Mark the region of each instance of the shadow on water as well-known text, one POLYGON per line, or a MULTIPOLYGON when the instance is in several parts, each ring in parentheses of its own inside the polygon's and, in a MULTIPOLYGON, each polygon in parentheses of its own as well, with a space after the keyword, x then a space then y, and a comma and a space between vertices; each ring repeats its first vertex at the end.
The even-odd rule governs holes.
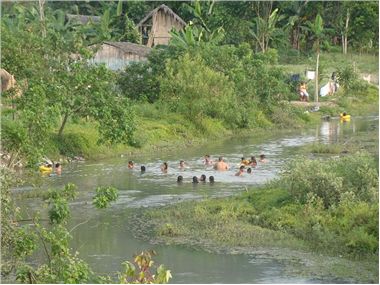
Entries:
MULTIPOLYGON (((167 205, 187 200, 196 200, 212 197, 230 196, 245 190, 245 188, 263 184, 277 176, 282 166, 291 158, 298 156, 297 147, 317 142, 325 144, 342 143, 354 138, 359 138, 363 143, 378 144, 378 134, 365 142, 366 133, 378 133, 378 117, 352 118, 351 123, 343 124, 336 120, 324 122, 317 128, 291 132, 278 132, 265 139, 255 136, 229 139, 199 147, 192 147, 180 153, 156 153, 143 156, 123 157, 95 162, 74 163, 65 167, 63 175, 46 179, 45 187, 60 187, 70 182, 76 184, 80 192, 79 198, 71 204, 72 214, 71 227, 85 220, 90 220, 74 230, 72 247, 79 251, 82 257, 99 273, 111 273, 121 269, 120 264, 126 260, 131 260, 133 254, 146 249, 154 249, 158 252, 157 263, 163 263, 172 270, 174 283, 323 283, 324 280, 303 278, 298 276, 289 276, 283 272, 283 265, 274 259, 256 258, 248 254, 222 254, 210 253, 189 247, 169 245, 153 245, 148 242, 134 238, 129 225, 131 214, 141 208, 167 205), (111 185, 119 189, 120 198, 110 208, 102 211, 97 210, 90 204, 95 188, 103 185, 111 185), (241 157, 250 158, 251 154, 257 157, 263 153, 268 159, 268 163, 259 163, 251 175, 246 173, 241 177, 235 176, 241 157), (215 161, 218 156, 223 156, 232 168, 228 172, 217 172, 203 165, 204 154, 210 154, 215 161), (202 174, 215 176, 215 184, 206 183, 192 184, 191 178, 202 174), (160 166, 164 161, 169 162, 168 174, 161 173, 160 166), (137 169, 129 170, 126 163, 132 159, 136 162, 137 169), (178 165, 181 159, 186 161, 187 166, 186 170, 179 170, 178 165), (184 182, 180 185, 175 182, 178 175, 184 176, 184 182), (139 170, 140 165, 146 165, 146 172, 142 174, 139 170)), ((28 199, 19 202, 30 208, 38 207, 38 200, 28 199)), ((331 277, 327 282, 345 282, 331 277)), ((29 191, 28 186, 16 191, 29 191)))

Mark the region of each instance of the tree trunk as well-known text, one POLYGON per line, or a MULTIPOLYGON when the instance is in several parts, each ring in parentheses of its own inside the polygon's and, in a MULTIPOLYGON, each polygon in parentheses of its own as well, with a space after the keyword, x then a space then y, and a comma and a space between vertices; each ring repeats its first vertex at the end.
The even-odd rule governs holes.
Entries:
POLYGON ((46 36, 46 30, 45 23, 44 8, 45 0, 39 0, 39 5, 40 19, 42 35, 45 39, 46 36))
POLYGON ((350 16, 350 11, 351 10, 347 9, 346 19, 345 24, 345 26, 342 38, 343 52, 343 54, 347 54, 348 42, 348 28, 350 16))
POLYGON ((315 94, 314 99, 317 104, 318 102, 318 90, 319 92, 318 88, 319 90, 318 82, 319 78, 318 74, 319 70, 319 51, 318 49, 317 54, 316 68, 315 81, 315 94))
POLYGON ((69 116, 69 115, 68 111, 67 114, 66 112, 60 128, 58 134, 59 138, 60 137, 62 136, 65 125, 69 116))

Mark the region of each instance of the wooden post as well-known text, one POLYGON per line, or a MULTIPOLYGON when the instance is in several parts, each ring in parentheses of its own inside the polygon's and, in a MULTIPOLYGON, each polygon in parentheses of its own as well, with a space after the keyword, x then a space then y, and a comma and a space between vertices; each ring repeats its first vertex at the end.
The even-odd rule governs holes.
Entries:
POLYGON ((318 103, 318 98, 319 92, 318 83, 319 75, 318 77, 319 69, 319 51, 317 54, 316 68, 315 79, 315 90, 314 101, 318 103))

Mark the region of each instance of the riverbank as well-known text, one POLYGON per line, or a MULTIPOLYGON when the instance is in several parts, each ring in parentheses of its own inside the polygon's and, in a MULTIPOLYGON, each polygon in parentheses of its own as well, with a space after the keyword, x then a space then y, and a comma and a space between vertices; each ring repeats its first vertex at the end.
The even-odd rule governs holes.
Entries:
POLYGON ((283 260, 284 264, 296 262, 300 262, 299 273, 320 280, 335 278, 349 282, 378 283, 378 168, 375 159, 366 152, 359 152, 351 155, 342 154, 339 158, 331 158, 327 161, 315 159, 300 159, 286 168, 281 178, 258 189, 253 188, 240 195, 230 198, 208 199, 197 202, 187 202, 148 211, 142 216, 136 217, 136 228, 140 228, 140 238, 148 239, 153 243, 176 244, 199 247, 213 252, 262 254, 267 257, 283 260))
POLYGON ((204 144, 208 141, 213 141, 223 138, 235 136, 245 136, 255 132, 260 136, 280 128, 299 129, 318 124, 323 117, 330 116, 336 116, 345 111, 355 116, 378 113, 378 91, 376 87, 370 86, 363 94, 358 92, 354 98, 352 94, 340 94, 327 98, 321 98, 322 102, 318 112, 313 112, 311 106, 303 104, 294 104, 287 102, 282 102, 273 112, 270 117, 263 115, 255 118, 255 128, 230 129, 217 119, 205 118, 195 124, 179 114, 171 113, 163 113, 156 104, 142 103, 135 106, 137 118, 137 128, 132 145, 120 144, 111 145, 107 144, 97 145, 99 135, 94 122, 84 120, 79 123, 69 123, 62 137, 58 139, 56 135, 52 134, 50 143, 46 155, 54 161, 63 160, 77 156, 81 156, 86 159, 97 160, 108 157, 127 156, 133 156, 152 153, 159 151, 171 151, 184 149, 191 146, 204 144))

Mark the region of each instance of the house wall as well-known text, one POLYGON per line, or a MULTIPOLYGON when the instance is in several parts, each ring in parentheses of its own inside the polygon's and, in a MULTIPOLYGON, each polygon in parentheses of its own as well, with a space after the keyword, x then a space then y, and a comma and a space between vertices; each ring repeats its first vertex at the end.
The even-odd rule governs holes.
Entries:
POLYGON ((105 64, 107 68, 115 71, 118 70, 123 70, 126 66, 132 62, 139 61, 143 61, 148 59, 142 56, 137 55, 129 52, 125 52, 120 49, 110 45, 103 44, 92 59, 89 61, 93 64, 105 64))
POLYGON ((164 45, 168 45, 171 36, 169 33, 173 27, 177 30, 181 30, 184 26, 180 23, 173 17, 169 14, 165 13, 164 10, 159 10, 153 17, 152 37, 153 38, 148 41, 148 46, 153 46, 161 44, 164 45))

